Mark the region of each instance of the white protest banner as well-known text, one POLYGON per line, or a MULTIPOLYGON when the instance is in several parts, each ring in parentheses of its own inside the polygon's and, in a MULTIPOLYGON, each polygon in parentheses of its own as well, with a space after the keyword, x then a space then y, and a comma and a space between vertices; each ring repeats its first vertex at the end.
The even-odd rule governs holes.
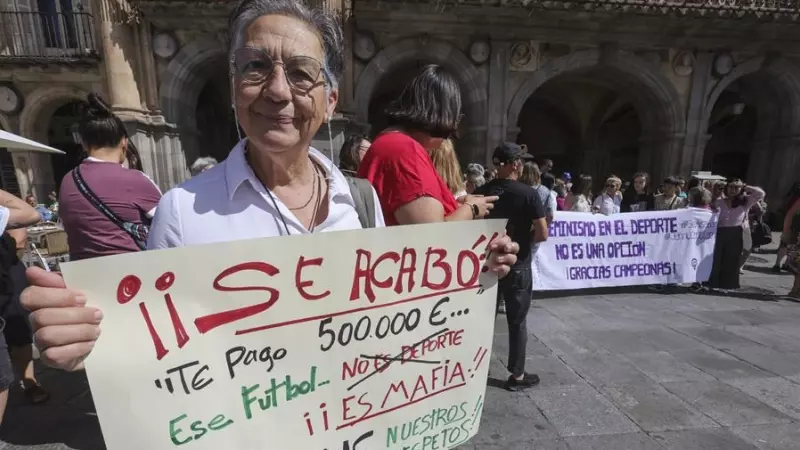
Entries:
POLYGON ((716 235, 717 217, 709 211, 691 208, 682 210, 627 213, 609 216, 585 213, 558 212, 549 228, 549 238, 539 248, 532 262, 535 290, 564 290, 633 285, 693 283, 707 281, 711 272, 716 235))
POLYGON ((86 291, 90 305, 103 309, 102 334, 85 366, 108 450, 215 450, 296 449, 300 450, 445 449, 461 445, 478 431, 491 353, 497 277, 483 271, 487 245, 504 231, 505 221, 480 221, 364 230, 253 240, 115 256, 64 264, 63 271, 68 287, 86 291))

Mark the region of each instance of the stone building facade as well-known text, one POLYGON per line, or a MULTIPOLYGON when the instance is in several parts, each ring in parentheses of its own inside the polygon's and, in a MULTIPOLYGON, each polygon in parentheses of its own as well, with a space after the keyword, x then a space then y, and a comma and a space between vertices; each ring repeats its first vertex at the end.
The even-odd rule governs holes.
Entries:
MULTIPOLYGON (((319 148, 339 147, 351 124, 369 124, 374 134, 386 124, 382 110, 421 65, 435 62, 450 69, 461 82, 465 116, 456 146, 462 162, 490 163, 491 149, 505 139, 527 144, 533 154, 555 160, 557 171, 586 172, 599 179, 612 172, 625 178, 642 169, 657 179, 670 174, 688 175, 692 170, 710 170, 765 187, 772 198, 779 199, 800 175, 800 6, 797 0, 662 1, 426 0, 311 0, 315 4, 335 11, 343 20, 347 45, 345 75, 341 87, 339 113, 330 134, 324 129, 315 143, 319 148)), ((54 187, 64 169, 73 163, 75 148, 69 146, 70 105, 90 91, 101 92, 127 122, 150 175, 165 189, 185 179, 188 165, 197 157, 211 155, 223 160, 237 135, 231 109, 225 50, 226 18, 235 1, 192 0, 0 0, 0 127, 69 150, 67 157, 12 153, 19 191, 34 191, 40 196, 54 187), (36 35, 37 26, 21 27, 18 14, 51 1, 55 12, 80 11, 80 20, 63 21, 59 30, 74 29, 78 39, 67 37, 28 49, 18 43, 36 35), (19 106, 2 108, 3 85, 22 97, 19 106), (90 16, 92 27, 75 25, 90 16), (63 50, 53 54, 50 44, 63 50)))

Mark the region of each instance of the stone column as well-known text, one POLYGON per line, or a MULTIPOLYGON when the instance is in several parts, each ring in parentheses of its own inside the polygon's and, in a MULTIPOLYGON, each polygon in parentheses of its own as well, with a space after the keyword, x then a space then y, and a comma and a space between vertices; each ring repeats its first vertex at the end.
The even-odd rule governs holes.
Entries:
POLYGON ((508 41, 491 41, 491 54, 488 64, 488 80, 487 119, 488 127, 486 135, 486 159, 487 167, 491 166, 492 153, 495 147, 506 141, 515 142, 519 133, 517 124, 508 124, 507 101, 507 86, 509 70, 509 53, 511 45, 508 41), (509 127, 513 127, 513 136, 509 127))
POLYGON ((185 159, 175 127, 165 123, 158 109, 158 93, 149 26, 127 0, 95 0, 99 33, 102 45, 107 84, 107 98, 115 112, 125 123, 129 136, 140 152, 145 172, 164 190, 184 180, 188 174, 185 159))
POLYGON ((150 22, 144 19, 138 25, 138 30, 140 46, 139 48, 140 52, 139 56, 142 62, 142 70, 144 87, 143 91, 145 100, 143 103, 152 114, 161 115, 159 103, 158 94, 157 75, 155 65, 155 60, 152 45, 152 35, 150 22))
POLYGON ((707 93, 713 81, 711 72, 713 64, 714 54, 709 52, 697 52, 689 95, 687 111, 686 137, 680 153, 680 158, 674 170, 685 177, 694 170, 702 169, 703 158, 706 144, 710 138, 708 134, 708 117, 714 105, 707 105, 707 93))
POLYGON ((640 138, 639 143, 639 167, 649 173, 653 181, 658 183, 669 175, 679 175, 679 164, 677 164, 677 157, 680 153, 685 140, 685 134, 681 133, 680 134, 664 135, 645 135, 640 138))
POLYGON ((103 51, 103 58, 108 86, 108 99, 116 110, 129 113, 135 115, 142 112, 141 108, 142 104, 135 76, 136 70, 134 65, 137 58, 137 54, 135 45, 136 35, 134 28, 128 22, 134 19, 135 12, 125 0, 97 0, 99 4, 97 17, 103 51))

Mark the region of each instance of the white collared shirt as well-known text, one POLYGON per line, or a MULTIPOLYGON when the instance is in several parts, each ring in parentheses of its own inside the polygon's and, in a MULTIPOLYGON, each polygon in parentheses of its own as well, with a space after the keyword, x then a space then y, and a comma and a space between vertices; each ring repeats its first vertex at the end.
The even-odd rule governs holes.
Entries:
POLYGON ((616 195, 612 198, 608 194, 604 193, 595 198, 594 207, 598 208, 600 213, 606 215, 611 215, 620 213, 620 208, 621 200, 620 196, 616 195))
MULTIPOLYGON (((242 140, 234 148, 226 160, 167 192, 160 201, 148 238, 148 249, 170 248, 246 239, 286 235, 286 227, 292 235, 310 233, 281 200, 273 194, 275 204, 264 186, 255 175, 245 158, 246 140, 242 140)), ((362 229, 347 180, 338 168, 332 166, 331 161, 316 149, 310 148, 310 156, 323 167, 327 175, 331 177, 328 199, 328 217, 314 229, 319 232, 362 229)), ((375 227, 385 227, 383 215, 377 195, 373 189, 375 208, 375 227)))

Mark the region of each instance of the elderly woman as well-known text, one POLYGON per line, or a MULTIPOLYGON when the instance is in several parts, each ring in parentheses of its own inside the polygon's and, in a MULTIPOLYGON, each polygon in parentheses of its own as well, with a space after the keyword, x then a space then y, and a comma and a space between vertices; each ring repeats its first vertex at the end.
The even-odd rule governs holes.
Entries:
POLYGON ((215 158, 211 157, 201 157, 197 158, 190 168, 190 172, 193 177, 198 175, 203 172, 212 168, 218 164, 218 162, 215 158))
POLYGON ((468 194, 472 194, 478 188, 482 186, 487 182, 484 176, 485 170, 480 164, 472 163, 467 166, 465 177, 466 186, 466 190, 468 194))
MULTIPOLYGON (((299 0, 243 0, 233 11, 230 23, 230 59, 235 113, 247 137, 237 144, 224 162, 168 192, 159 205, 148 243, 149 248, 178 247, 239 239, 293 235, 362 228, 346 179, 327 157, 310 146, 312 138, 333 113, 338 99, 338 82, 343 66, 342 32, 335 19, 326 12, 311 9, 299 0)), ((66 289, 60 276, 30 269, 27 275, 34 285, 23 293, 23 304, 33 312, 32 320, 37 329, 36 337, 44 362, 68 370, 80 369, 82 361, 91 350, 100 332, 101 311, 83 306, 86 302, 83 294, 66 289)), ((490 269, 504 275, 516 260, 517 245, 505 237, 491 246, 497 251, 489 261, 490 269)), ((378 206, 374 219, 377 226, 383 225, 382 212, 378 206)))

